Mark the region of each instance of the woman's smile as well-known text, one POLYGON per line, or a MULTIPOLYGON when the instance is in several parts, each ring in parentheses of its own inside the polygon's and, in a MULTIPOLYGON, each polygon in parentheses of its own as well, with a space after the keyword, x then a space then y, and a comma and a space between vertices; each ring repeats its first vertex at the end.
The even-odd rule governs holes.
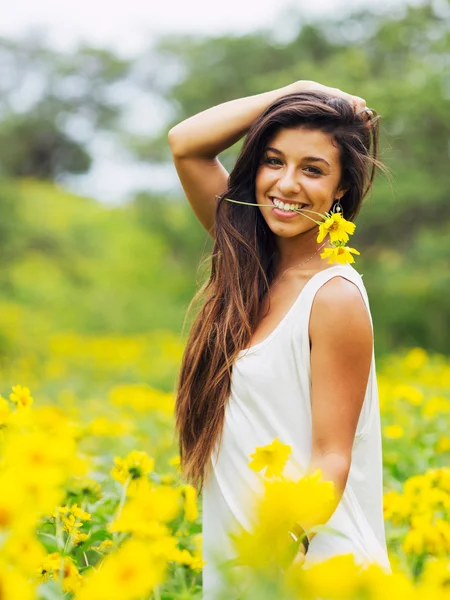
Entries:
POLYGON ((298 212, 304 208, 308 207, 308 204, 304 203, 300 203, 285 199, 282 200, 276 197, 269 196, 269 201, 275 206, 272 210, 273 214, 282 218, 292 218, 300 216, 298 212))

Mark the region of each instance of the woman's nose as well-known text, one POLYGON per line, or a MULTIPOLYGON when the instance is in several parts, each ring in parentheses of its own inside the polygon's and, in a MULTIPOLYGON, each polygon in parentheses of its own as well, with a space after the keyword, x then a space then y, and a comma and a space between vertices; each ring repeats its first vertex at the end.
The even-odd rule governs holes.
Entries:
POLYGON ((290 194, 299 193, 301 189, 300 184, 298 180, 297 175, 294 169, 286 169, 278 181, 278 187, 282 195, 287 196, 290 194))

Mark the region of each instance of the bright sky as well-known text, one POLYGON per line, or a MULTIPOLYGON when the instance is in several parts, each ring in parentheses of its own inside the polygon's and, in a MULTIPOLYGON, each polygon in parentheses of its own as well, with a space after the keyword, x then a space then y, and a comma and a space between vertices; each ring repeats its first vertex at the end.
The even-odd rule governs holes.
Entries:
MULTIPOLYGON (((224 32, 244 32, 264 27, 278 26, 280 38, 283 27, 287 29, 289 21, 286 17, 292 8, 310 17, 335 11, 344 12, 357 7, 361 8, 368 4, 362 0, 280 0, 229 0, 218 2, 211 0, 128 0, 124 1, 98 0, 41 0, 15 0, 3 8, 0 23, 0 34, 12 35, 24 33, 30 26, 43 26, 49 29, 50 38, 62 46, 70 45, 76 39, 85 38, 91 42, 110 45, 128 52, 137 50, 155 34, 185 31, 215 35, 224 32)), ((402 0, 377 0, 377 8, 400 6, 402 0)))
MULTIPOLYGON (((292 11, 301 12, 303 22, 338 12, 342 16, 354 10, 370 6, 371 10, 397 12, 406 4, 420 4, 422 0, 377 0, 376 4, 361 0, 272 0, 227 0, 218 3, 211 0, 128 0, 119 2, 108 0, 14 0, 4 5, 0 20, 0 37, 23 37, 31 28, 41 28, 47 31, 49 41, 62 49, 71 49, 79 40, 86 40, 89 44, 108 46, 123 54, 134 54, 147 47, 154 37, 164 33, 195 32, 213 36, 232 32, 240 34, 265 27, 275 32, 278 39, 290 38, 297 29, 297 19, 292 19, 292 11)), ((173 187, 174 173, 170 168, 152 169, 146 166, 131 164, 124 156, 118 156, 117 149, 99 142, 100 150, 95 155, 96 159, 89 175, 74 178, 67 183, 76 191, 88 194, 108 202, 119 202, 135 190, 149 186, 163 189, 173 187)))

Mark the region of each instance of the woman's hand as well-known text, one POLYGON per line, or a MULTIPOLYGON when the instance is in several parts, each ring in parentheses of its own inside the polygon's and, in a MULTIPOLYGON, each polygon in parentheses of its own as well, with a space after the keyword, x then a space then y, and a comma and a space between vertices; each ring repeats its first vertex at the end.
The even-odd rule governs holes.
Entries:
POLYGON ((301 545, 292 563, 293 568, 294 567, 300 567, 304 564, 305 560, 305 554, 303 545, 301 545))
MULTIPOLYGON (((355 114, 367 108, 365 99, 344 92, 338 88, 329 87, 314 81, 303 81, 305 80, 297 82, 303 92, 305 89, 305 83, 308 90, 316 91, 320 91, 328 94, 332 96, 340 97, 348 101, 353 107, 355 114)), ((364 113, 366 116, 367 118, 367 113, 364 113)))

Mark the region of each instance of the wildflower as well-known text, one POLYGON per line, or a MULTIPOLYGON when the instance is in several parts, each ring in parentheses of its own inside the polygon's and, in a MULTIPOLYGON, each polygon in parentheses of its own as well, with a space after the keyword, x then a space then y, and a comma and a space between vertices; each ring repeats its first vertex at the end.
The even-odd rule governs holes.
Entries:
POLYGON ((168 462, 168 463, 170 466, 174 466, 178 469, 179 469, 181 460, 179 455, 175 455, 175 456, 171 458, 168 462))
POLYGON ((352 256, 352 252, 354 254, 360 255, 359 251, 353 248, 342 246, 336 246, 338 247, 325 248, 323 252, 319 255, 324 259, 329 258, 328 263, 336 262, 342 264, 355 262, 352 256))
POLYGON ((118 481, 123 484, 130 478, 133 480, 141 478, 153 470, 154 466, 154 459, 148 456, 146 452, 134 450, 127 455, 125 459, 118 457, 114 458, 115 465, 111 471, 111 476, 118 481))
POLYGON ((442 395, 443 396, 434 396, 429 399, 424 406, 422 410, 422 413, 425 417, 430 418, 434 417, 438 414, 450 414, 450 399, 442 395))
POLYGON ((185 519, 192 522, 197 520, 198 516, 197 499, 197 493, 195 488, 191 484, 186 484, 181 488, 184 493, 184 497, 185 501, 184 508, 185 519))
POLYGON ((85 576, 81 587, 75 596, 76 600, 133 600, 137 598, 148 598, 157 584, 161 584, 164 580, 166 564, 162 559, 157 560, 154 555, 152 545, 140 540, 131 539, 124 542, 118 550, 104 558, 99 569, 92 570, 85 576))
POLYGON ((450 437, 444 436, 442 437, 441 437, 437 443, 435 448, 437 452, 442 453, 450 451, 450 437))
POLYGON ((95 548, 101 552, 108 552, 113 549, 114 543, 112 540, 108 539, 101 541, 100 545, 95 548))
MULTIPOLYGON (((71 535, 79 535, 78 529, 82 527, 84 521, 91 520, 91 515, 87 512, 84 511, 75 504, 70 507, 66 506, 58 507, 57 510, 61 518, 64 530, 71 535)), ((51 516, 56 517, 56 512, 51 516)))
POLYGON ((177 517, 181 508, 181 490, 167 486, 161 486, 153 487, 149 484, 139 489, 134 497, 127 501, 122 510, 121 514, 108 528, 110 532, 118 531, 131 532, 145 537, 154 538, 160 538, 167 534, 168 530, 165 524, 171 521, 177 517))
POLYGON ((384 494, 383 498, 384 520, 391 520, 394 524, 399 525, 410 516, 410 503, 406 497, 393 490, 384 494))
POLYGON ((250 566, 257 569, 277 568, 281 565, 288 566, 294 558, 296 551, 297 545, 292 543, 290 532, 295 530, 298 524, 307 532, 314 524, 326 522, 335 507, 335 490, 333 481, 323 481, 321 470, 317 469, 314 473, 306 475, 297 481, 281 478, 265 479, 263 492, 261 497, 256 497, 252 513, 253 519, 250 530, 242 530, 231 536, 237 551, 239 564, 250 566))
POLYGON ((391 425, 389 426, 384 427, 383 431, 385 436, 390 438, 393 439, 397 439, 403 437, 404 433, 404 428, 398 425, 391 425))
POLYGON ((346 554, 333 557, 311 566, 309 569, 298 571, 292 567, 288 573, 288 583, 300 585, 309 593, 307 597, 334 598, 352 598, 356 597, 360 586, 358 575, 360 570, 352 554, 346 554))
POLYGON ((34 575, 47 554, 45 547, 37 540, 34 532, 34 528, 30 528, 29 531, 23 531, 21 534, 16 531, 5 540, 1 552, 4 559, 11 565, 13 564, 21 569, 22 572, 34 577, 34 575))
MULTIPOLYGON (((302 209, 293 209, 299 214, 311 220, 319 226, 319 231, 317 239, 318 243, 322 242, 326 235, 330 235, 331 248, 327 248, 320 255, 322 259, 329 258, 328 263, 336 262, 342 264, 355 262, 352 254, 360 254, 356 249, 345 246, 345 244, 349 239, 349 235, 354 233, 356 226, 354 223, 346 220, 341 213, 327 212, 324 214, 304 208, 302 209), (317 221, 306 213, 310 213, 321 217, 322 221, 317 221)), ((264 206, 273 207, 273 204, 259 204, 239 201, 228 198, 223 198, 224 200, 235 203, 257 207, 264 206)))
POLYGON ((20 569, 13 568, 5 562, 3 557, 0 557, 0 578, 1 598, 14 598, 14 600, 35 600, 36 596, 36 591, 34 587, 27 577, 22 573, 20 569))
POLYGON ((342 241, 346 243, 349 239, 349 234, 353 234, 356 227, 355 223, 347 221, 343 217, 341 213, 335 213, 331 214, 327 213, 327 217, 324 222, 319 225, 319 233, 317 239, 318 244, 323 241, 327 234, 329 234, 331 243, 342 241))
POLYGON ((7 400, 0 396, 0 428, 7 425, 11 414, 11 411, 8 404, 7 400))
POLYGON ((40 568, 40 578, 43 583, 50 578, 51 578, 57 581, 62 577, 62 585, 64 593, 75 593, 81 584, 82 578, 71 556, 62 556, 57 551, 48 555, 44 560, 40 568))
POLYGON ((79 546, 89 538, 89 534, 87 534, 79 532, 74 532, 72 537, 74 546, 79 546))
POLYGON ((410 385, 404 384, 400 384, 395 386, 392 393, 394 397, 401 398, 405 400, 415 407, 422 404, 424 398, 424 394, 418 389, 410 385))
POLYGON ((11 401, 17 403, 18 408, 26 408, 30 407, 33 403, 33 399, 30 393, 29 388, 20 385, 12 386, 12 392, 9 397, 11 401))
POLYGON ((272 443, 262 447, 257 447, 254 453, 249 456, 253 459, 249 464, 251 469, 257 472, 266 469, 265 473, 266 477, 276 476, 280 476, 292 451, 290 446, 282 443, 276 437, 272 443))

